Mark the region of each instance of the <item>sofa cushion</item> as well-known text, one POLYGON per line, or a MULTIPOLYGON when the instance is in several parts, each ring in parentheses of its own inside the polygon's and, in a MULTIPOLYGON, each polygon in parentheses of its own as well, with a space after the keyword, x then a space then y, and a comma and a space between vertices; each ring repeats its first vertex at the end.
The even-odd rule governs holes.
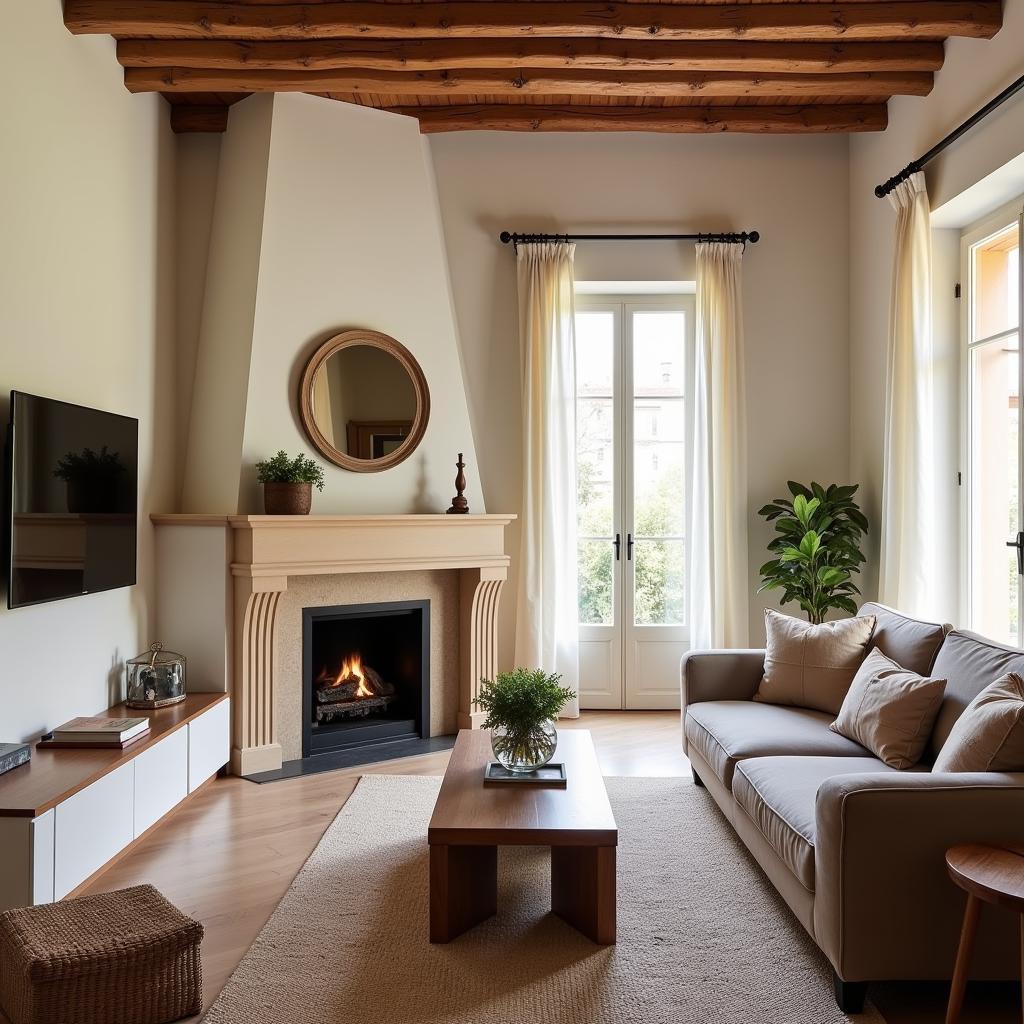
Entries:
POLYGON ((912 767, 920 760, 930 737, 942 700, 946 681, 918 674, 899 665, 876 648, 870 652, 858 671, 836 719, 829 728, 859 743, 892 768, 901 769, 912 767))
POLYGON ((893 772, 884 763, 872 757, 810 757, 777 756, 748 759, 737 765, 733 782, 733 795, 737 804, 760 831, 768 843, 808 891, 815 890, 815 857, 816 797, 818 789, 825 780, 840 775, 893 772))
POLYGON ((860 664, 869 650, 874 619, 870 616, 849 618, 818 624, 814 624, 768 609, 764 612, 767 637, 764 674, 754 699, 759 702, 807 708, 836 714, 860 664))
POLYGON ((1024 678, 1014 673, 1009 673, 984 689, 970 704, 954 725, 935 762, 933 772, 1024 772, 1024 678))
POLYGON ((688 706, 684 726, 687 740, 713 769, 717 777, 727 788, 731 788, 735 764, 745 758, 775 755, 816 755, 840 757, 865 757, 868 752, 856 743, 829 730, 831 716, 817 711, 745 701, 712 701, 688 706))
POLYGON ((1024 676, 1024 650, 1003 645, 965 630, 954 630, 948 634, 936 659, 932 674, 947 679, 945 694, 932 735, 929 749, 932 761, 947 740, 954 725, 967 706, 981 691, 1010 671, 1024 676))
POLYGON ((871 643, 898 664, 920 675, 929 675, 950 626, 911 618, 887 606, 874 602, 866 602, 857 613, 862 616, 874 616, 876 621, 871 643))

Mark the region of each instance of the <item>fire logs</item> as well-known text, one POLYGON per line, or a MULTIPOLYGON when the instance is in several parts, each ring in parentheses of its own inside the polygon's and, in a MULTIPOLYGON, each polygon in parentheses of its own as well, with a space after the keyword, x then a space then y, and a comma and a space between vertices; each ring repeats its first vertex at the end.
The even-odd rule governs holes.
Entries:
POLYGON ((338 718, 364 717, 375 711, 385 710, 394 698, 395 688, 388 683, 371 667, 362 663, 358 654, 343 660, 341 669, 333 676, 325 669, 318 678, 315 693, 317 723, 338 718))

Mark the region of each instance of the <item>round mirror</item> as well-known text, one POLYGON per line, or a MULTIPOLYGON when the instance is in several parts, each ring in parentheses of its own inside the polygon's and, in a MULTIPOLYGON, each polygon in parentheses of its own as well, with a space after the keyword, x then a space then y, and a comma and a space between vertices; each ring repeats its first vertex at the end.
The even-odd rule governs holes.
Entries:
POLYGON ((302 378, 300 396, 300 417, 309 439, 322 454, 340 467, 359 472, 375 472, 395 466, 415 451, 425 431, 429 413, 429 394, 423 372, 409 351, 395 339, 377 332, 354 330, 337 335, 322 344, 307 364, 302 378))

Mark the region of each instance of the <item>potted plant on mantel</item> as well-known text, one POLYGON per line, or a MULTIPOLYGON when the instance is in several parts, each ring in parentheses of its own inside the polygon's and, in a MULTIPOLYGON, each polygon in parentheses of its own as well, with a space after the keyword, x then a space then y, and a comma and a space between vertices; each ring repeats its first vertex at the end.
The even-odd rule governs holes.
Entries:
POLYGON ((856 615, 857 607, 854 595, 861 593, 852 579, 866 559, 860 547, 863 534, 868 531, 868 521, 853 498, 859 485, 831 485, 825 487, 813 481, 810 486, 788 481, 791 498, 777 498, 760 509, 758 514, 774 524, 776 535, 768 546, 774 557, 759 568, 762 583, 757 592, 782 590, 781 604, 797 602, 811 623, 821 623, 831 610, 841 610, 856 615))
POLYGON ((574 696, 573 690, 560 686, 560 675, 519 667, 510 672, 499 673, 494 681, 481 680, 481 691, 473 702, 488 713, 482 727, 491 730, 491 744, 496 759, 508 770, 517 773, 530 772, 548 763, 553 755, 557 744, 554 720, 566 702, 574 696))
POLYGON ((264 491, 264 512, 269 515, 306 515, 310 513, 313 485, 322 492, 324 485, 324 469, 311 459, 301 454, 292 459, 282 449, 272 458, 257 463, 257 474, 264 491))

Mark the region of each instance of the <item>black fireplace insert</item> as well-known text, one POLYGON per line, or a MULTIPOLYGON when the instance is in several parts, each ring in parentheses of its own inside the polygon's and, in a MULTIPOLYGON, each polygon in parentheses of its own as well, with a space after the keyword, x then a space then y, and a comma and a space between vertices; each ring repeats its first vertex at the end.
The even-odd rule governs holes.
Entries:
POLYGON ((303 610, 303 757, 411 738, 426 738, 430 736, 429 677, 429 601, 410 601, 309 608, 303 610))

